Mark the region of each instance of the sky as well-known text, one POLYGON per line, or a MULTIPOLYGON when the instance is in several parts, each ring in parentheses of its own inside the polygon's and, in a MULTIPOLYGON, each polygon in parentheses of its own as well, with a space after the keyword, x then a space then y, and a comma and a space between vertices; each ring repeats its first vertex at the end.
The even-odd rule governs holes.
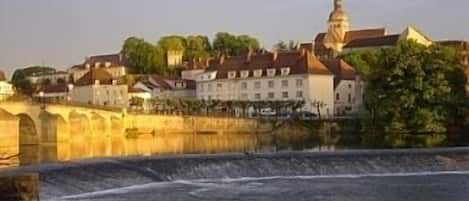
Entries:
MULTIPOLYGON (((64 69, 83 62, 85 57, 93 55, 115 53, 119 51, 124 40, 131 36, 141 37, 154 43, 162 36, 173 34, 202 34, 211 37, 219 31, 253 35, 259 39, 264 47, 269 49, 280 40, 311 41, 317 33, 327 30, 326 20, 332 8, 332 0, 0 0, 0 69, 11 75, 14 69, 31 65, 46 65, 64 69)), ((352 29, 387 27, 391 33, 400 33, 407 25, 413 25, 429 35, 434 40, 455 39, 469 40, 469 23, 468 0, 344 0, 345 8, 350 18, 352 29)))

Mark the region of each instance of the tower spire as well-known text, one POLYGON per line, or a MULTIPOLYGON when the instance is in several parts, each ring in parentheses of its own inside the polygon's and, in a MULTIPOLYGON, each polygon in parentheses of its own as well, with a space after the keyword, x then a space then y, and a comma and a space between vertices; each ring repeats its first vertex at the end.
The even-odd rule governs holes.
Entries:
POLYGON ((334 0, 334 10, 337 10, 342 9, 343 2, 341 1, 343 0, 334 0))

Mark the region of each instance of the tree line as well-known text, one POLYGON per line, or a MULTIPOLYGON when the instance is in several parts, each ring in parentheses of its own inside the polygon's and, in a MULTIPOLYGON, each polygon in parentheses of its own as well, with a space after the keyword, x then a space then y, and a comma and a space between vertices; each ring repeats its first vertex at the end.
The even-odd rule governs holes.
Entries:
POLYGON ((147 41, 142 38, 134 37, 130 37, 125 40, 121 50, 128 58, 128 66, 133 73, 142 73, 140 74, 151 73, 166 74, 171 73, 166 62, 166 54, 170 51, 179 51, 183 53, 183 60, 201 59, 205 59, 222 54, 230 56, 236 56, 245 54, 249 51, 259 51, 261 46, 257 38, 247 35, 236 35, 224 32, 216 33, 212 43, 207 36, 199 35, 191 35, 186 37, 177 35, 173 35, 161 37, 155 44, 147 41))

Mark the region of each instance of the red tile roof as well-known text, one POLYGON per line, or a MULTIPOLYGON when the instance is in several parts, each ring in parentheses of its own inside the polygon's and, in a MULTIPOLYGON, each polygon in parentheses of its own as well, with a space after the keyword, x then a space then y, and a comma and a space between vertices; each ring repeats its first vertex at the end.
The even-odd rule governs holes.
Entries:
POLYGON ((5 74, 3 71, 0 71, 0 81, 7 81, 5 74))
MULTIPOLYGON (((319 74, 330 75, 331 73, 312 53, 305 51, 303 52, 293 51, 291 52, 269 53, 257 55, 250 55, 225 58, 219 58, 213 61, 207 69, 207 71, 217 71, 217 79, 227 79, 229 71, 237 71, 250 70, 250 76, 254 75, 252 70, 264 69, 263 70, 272 68, 277 69, 276 72, 279 76, 282 67, 290 67, 290 74, 319 74)), ((263 71, 263 75, 265 75, 267 71, 263 71)))
POLYGON ((118 54, 98 55, 92 56, 86 59, 84 63, 82 64, 73 66, 72 69, 81 69, 86 68, 86 64, 89 64, 91 67, 95 67, 96 62, 97 63, 101 63, 99 67, 105 67, 106 62, 107 62, 111 63, 109 67, 119 67, 126 66, 127 64, 127 58, 124 54, 120 53, 116 53, 118 54))
POLYGON ((334 87, 337 87, 340 82, 340 81, 345 80, 352 80, 352 81, 356 79, 356 73, 353 67, 348 64, 344 61, 340 59, 324 59, 320 61, 325 64, 330 71, 335 75, 334 80, 334 87))
MULTIPOLYGON (((345 42, 346 44, 354 40, 370 38, 382 37, 386 35, 386 29, 384 28, 378 28, 376 29, 354 30, 347 32, 345 38, 345 42)), ((314 52, 316 55, 323 56, 331 56, 333 53, 333 51, 324 46, 324 41, 326 34, 327 33, 320 33, 318 34, 317 34, 314 40, 314 52)))
POLYGON ((395 35, 391 35, 379 37, 369 38, 357 39, 350 42, 346 45, 345 44, 344 48, 352 48, 371 47, 389 46, 393 46, 397 44, 401 35, 397 34, 395 35))
POLYGON ((96 69, 93 69, 88 72, 74 83, 77 86, 82 86, 93 85, 95 84, 95 80, 99 80, 100 84, 103 85, 108 85, 112 84, 113 80, 113 79, 112 75, 108 73, 105 69, 100 68, 96 69))

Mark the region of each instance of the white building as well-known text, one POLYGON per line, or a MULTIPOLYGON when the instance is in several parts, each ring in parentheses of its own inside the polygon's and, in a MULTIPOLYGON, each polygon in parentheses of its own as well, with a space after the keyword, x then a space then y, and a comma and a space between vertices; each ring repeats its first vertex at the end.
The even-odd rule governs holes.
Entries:
POLYGON ((355 114, 361 110, 363 106, 364 82, 357 76, 355 71, 352 66, 351 66, 340 59, 324 59, 320 61, 325 64, 330 71, 335 75, 334 80, 334 114, 340 116, 346 115, 355 114))
POLYGON ((74 66, 69 69, 69 74, 71 74, 74 81, 76 81, 82 77, 92 69, 97 69, 101 68, 108 72, 114 79, 121 77, 127 74, 126 70, 126 66, 127 58, 121 53, 116 54, 92 56, 86 59, 84 63, 79 65, 74 66))
POLYGON ((14 95, 13 85, 8 82, 4 73, 5 72, 0 71, 0 101, 1 101, 5 100, 14 95))
POLYGON ((69 73, 62 71, 58 71, 54 72, 47 72, 30 76, 26 78, 32 83, 30 84, 39 85, 54 85, 68 83, 70 78, 69 73))
POLYGON ((334 75, 314 56, 308 51, 303 51, 299 52, 294 52, 272 53, 257 55, 249 54, 245 56, 227 58, 223 56, 211 62, 205 73, 199 75, 197 82, 197 98, 205 100, 222 100, 226 101, 231 100, 259 101, 263 100, 268 101, 283 101, 294 100, 305 101, 304 110, 316 113, 317 109, 314 103, 323 103, 325 106, 320 108, 322 115, 333 115, 334 109, 334 75))
POLYGON ((128 86, 125 84, 119 83, 112 75, 102 68, 97 68, 99 69, 94 69, 85 74, 85 75, 76 81, 73 89, 71 92, 71 101, 79 103, 90 104, 103 106, 122 107, 127 107, 128 103, 128 86))
POLYGON ((195 91, 196 86, 195 81, 186 79, 176 78, 163 77, 158 75, 145 75, 138 80, 132 88, 141 89, 147 92, 151 93, 152 98, 157 99, 192 99, 196 98, 196 89, 195 91))

